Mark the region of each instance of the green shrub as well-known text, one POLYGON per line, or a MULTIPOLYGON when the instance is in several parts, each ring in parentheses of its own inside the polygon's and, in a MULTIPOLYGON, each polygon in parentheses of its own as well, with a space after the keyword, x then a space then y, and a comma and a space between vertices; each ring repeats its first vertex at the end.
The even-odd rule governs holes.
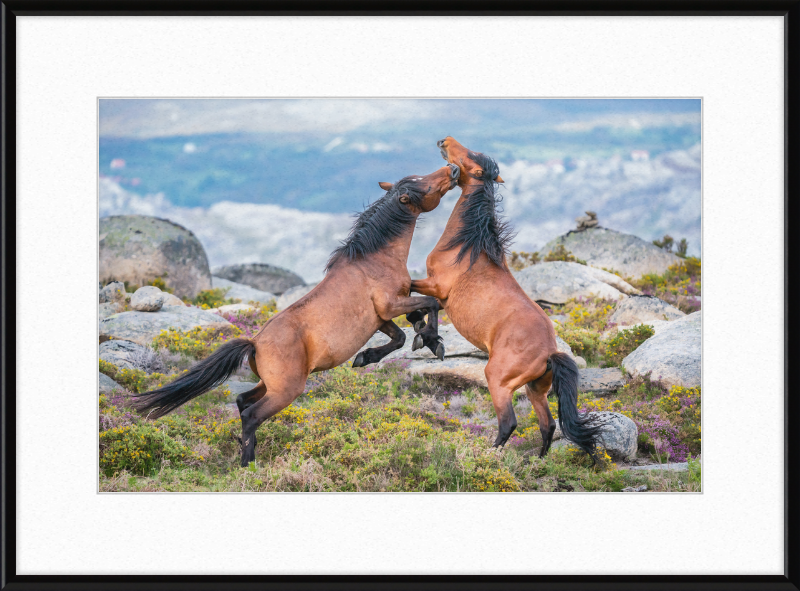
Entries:
POLYGON ((148 374, 142 370, 138 369, 119 368, 115 365, 101 359, 99 361, 99 371, 114 380, 128 390, 135 393, 145 392, 162 386, 177 378, 179 374, 170 376, 159 373, 148 374))
POLYGON ((701 464, 698 459, 689 457, 687 458, 688 468, 688 476, 690 481, 699 484, 701 483, 701 464))
POLYGON ((560 243, 556 248, 550 251, 544 258, 544 262, 558 261, 571 262, 575 262, 583 265, 587 265, 586 260, 578 259, 560 243))
POLYGON ((219 329, 197 327, 187 331, 172 328, 162 331, 153 341, 151 345, 156 350, 162 347, 174 353, 200 360, 206 357, 222 344, 231 338, 241 335, 243 331, 236 326, 219 329))
POLYGON ((126 469, 130 473, 146 476, 151 475, 158 470, 163 460, 178 463, 183 463, 190 459, 201 460, 200 456, 159 430, 151 424, 139 424, 113 428, 100 433, 100 469, 107 477, 126 469))
POLYGON ((606 364, 614 366, 619 366, 624 358, 632 352, 646 340, 654 335, 654 329, 649 325, 643 324, 627 329, 619 330, 616 335, 609 339, 604 344, 604 357, 606 364))
POLYGON ((568 317, 567 323, 576 327, 585 328, 600 332, 606 329, 608 322, 608 318, 614 309, 616 304, 614 301, 596 297, 590 298, 574 298, 567 301, 559 311, 568 317))
POLYGON ((241 300, 229 298, 225 297, 230 289, 231 288, 214 288, 206 290, 202 290, 189 302, 203 309, 216 308, 225 305, 237 303, 241 303, 241 300))
POLYGON ((660 248, 667 251, 667 252, 671 252, 674 243, 674 239, 669 235, 665 235, 661 240, 653 240, 653 244, 660 248))
POLYGON ((508 263, 509 267, 514 271, 518 271, 530 266, 540 263, 540 257, 538 252, 532 252, 534 253, 512 251, 511 258, 508 263))
POLYGON ((601 337, 600 333, 594 330, 575 326, 568 323, 564 325, 556 325, 556 332, 570 347, 573 353, 584 358, 589 363, 593 362, 599 359, 599 349, 601 345, 601 337))
POLYGON ((651 273, 645 274, 638 278, 626 278, 627 282, 647 295, 655 296, 671 304, 687 313, 691 313, 700 309, 699 303, 693 296, 701 296, 701 260, 696 257, 686 257, 679 262, 671 266, 662 274, 651 273))

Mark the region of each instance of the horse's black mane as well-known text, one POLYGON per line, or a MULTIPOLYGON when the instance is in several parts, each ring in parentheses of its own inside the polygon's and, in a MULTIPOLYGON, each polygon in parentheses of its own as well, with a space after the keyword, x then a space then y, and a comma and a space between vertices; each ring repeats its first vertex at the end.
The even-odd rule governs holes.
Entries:
POLYGON ((483 186, 467 195, 465 204, 461 212, 462 227, 444 247, 445 250, 461 246, 454 264, 460 263, 466 255, 470 253, 470 269, 482 252, 495 264, 502 268, 514 234, 508 222, 499 215, 496 205, 503 199, 495 193, 498 184, 495 180, 499 174, 499 167, 494 159, 479 153, 469 152, 469 156, 484 172, 478 179, 483 180, 483 186))
POLYGON ((326 266, 326 273, 340 260, 353 261, 379 251, 394 239, 400 237, 408 226, 414 223, 417 216, 410 211, 409 205, 420 207, 428 189, 419 182, 420 177, 413 175, 401 179, 382 197, 370 205, 357 216, 348 236, 331 255, 326 266), (406 194, 409 198, 409 204, 404 204, 399 201, 399 197, 406 194))

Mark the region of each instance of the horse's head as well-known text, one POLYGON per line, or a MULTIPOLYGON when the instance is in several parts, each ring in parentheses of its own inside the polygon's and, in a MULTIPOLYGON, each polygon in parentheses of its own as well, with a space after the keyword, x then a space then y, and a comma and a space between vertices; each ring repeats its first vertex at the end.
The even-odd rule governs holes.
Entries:
POLYGON ((453 164, 449 164, 425 176, 413 175, 405 177, 395 184, 384 182, 379 183, 380 187, 389 193, 395 199, 415 213, 427 212, 431 211, 437 207, 443 195, 456 186, 459 178, 459 167, 453 164))
POLYGON ((487 179, 499 183, 504 183, 503 179, 499 176, 496 162, 480 153, 474 152, 466 148, 453 138, 449 136, 437 143, 443 157, 448 163, 457 165, 461 170, 458 185, 463 187, 470 185, 483 184, 487 179))

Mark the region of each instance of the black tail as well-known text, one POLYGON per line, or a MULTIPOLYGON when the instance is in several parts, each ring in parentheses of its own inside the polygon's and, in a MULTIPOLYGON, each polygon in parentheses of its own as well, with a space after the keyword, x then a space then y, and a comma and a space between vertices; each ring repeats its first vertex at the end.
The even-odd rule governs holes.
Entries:
POLYGON ((595 425, 592 416, 580 416, 577 407, 578 367, 574 360, 566 353, 559 352, 550 356, 549 360, 551 364, 553 375, 552 389, 558 400, 558 414, 562 432, 567 440, 571 441, 591 456, 594 462, 595 445, 601 425, 595 425))
POLYGON ((255 353, 255 345, 248 339, 234 339, 225 343, 209 356, 190 369, 188 373, 159 389, 134 395, 134 408, 143 413, 149 411, 148 416, 155 419, 163 416, 192 399, 217 386, 223 382, 240 367, 245 358, 255 353))

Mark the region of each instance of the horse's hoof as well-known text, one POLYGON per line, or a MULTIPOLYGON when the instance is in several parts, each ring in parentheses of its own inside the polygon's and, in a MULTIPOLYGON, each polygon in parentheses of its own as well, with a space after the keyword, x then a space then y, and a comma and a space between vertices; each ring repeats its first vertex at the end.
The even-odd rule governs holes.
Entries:
POLYGON ((418 333, 426 326, 426 322, 423 320, 418 320, 414 325, 414 330, 417 334, 418 333))
POLYGON ((435 352, 436 357, 441 361, 443 361, 444 360, 445 350, 444 344, 440 342, 436 347, 435 352))
POLYGON ((424 346, 423 339, 421 334, 417 334, 412 344, 412 351, 416 351, 424 346))
POLYGON ((365 357, 363 352, 359 352, 353 362, 352 367, 361 367, 365 365, 365 357))

